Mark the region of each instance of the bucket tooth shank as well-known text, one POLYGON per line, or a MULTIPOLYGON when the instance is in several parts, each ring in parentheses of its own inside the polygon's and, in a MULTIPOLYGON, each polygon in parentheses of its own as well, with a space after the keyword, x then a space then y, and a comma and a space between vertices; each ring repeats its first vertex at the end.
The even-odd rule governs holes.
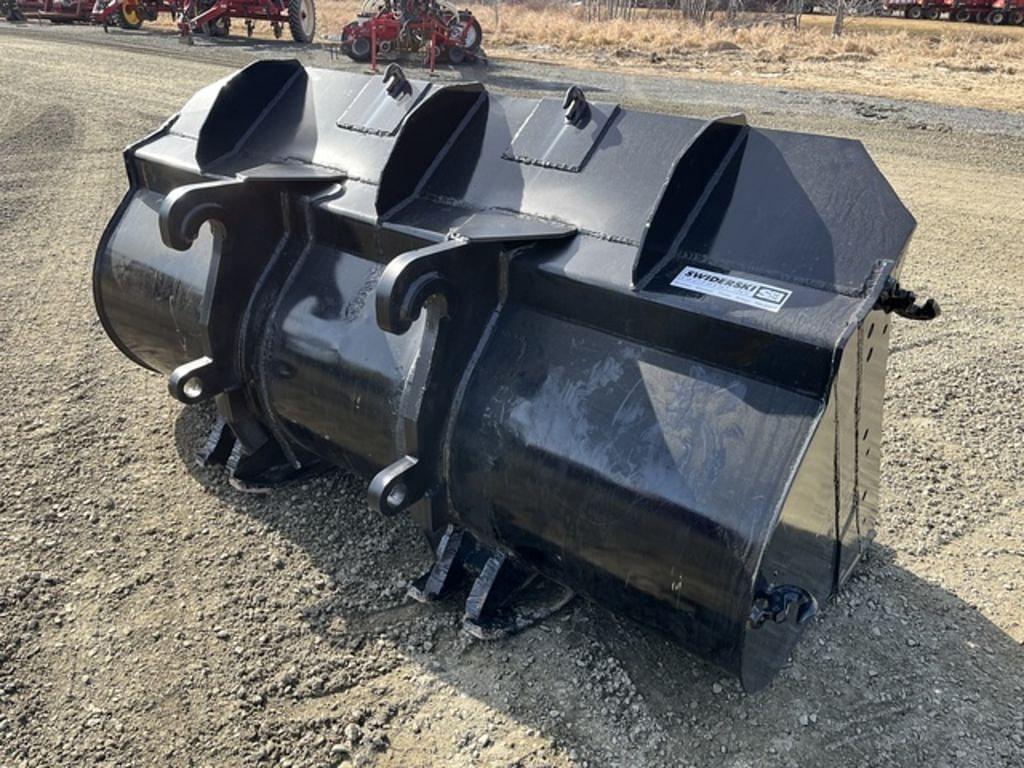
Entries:
POLYGON ((425 603, 443 599, 459 588, 466 574, 464 568, 466 556, 473 548, 473 542, 464 531, 452 525, 448 525, 436 548, 436 558, 434 564, 428 572, 412 583, 407 594, 416 601, 425 603))
POLYGON ((234 434, 224 418, 218 416, 214 425, 211 429, 204 445, 196 454, 196 461, 201 466, 225 465, 230 457, 236 442, 234 434))

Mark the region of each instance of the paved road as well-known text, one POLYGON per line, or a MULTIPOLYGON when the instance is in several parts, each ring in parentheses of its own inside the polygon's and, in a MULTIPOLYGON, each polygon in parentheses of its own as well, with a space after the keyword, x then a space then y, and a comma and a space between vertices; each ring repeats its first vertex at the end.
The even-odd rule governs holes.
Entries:
MULTIPOLYGON (((294 52, 287 46, 236 44, 182 48, 171 38, 0 24, 0 488, 0 766, 380 765, 417 766, 900 766, 1016 768, 1024 764, 1024 626, 1020 611, 1024 579, 1024 427, 1024 264, 1020 117, 892 104, 872 118, 857 106, 867 100, 575 72, 516 64, 471 71, 502 87, 547 92, 577 80, 611 98, 706 113, 746 106, 758 123, 861 137, 921 223, 903 274, 907 283, 941 299, 946 312, 933 324, 894 323, 880 532, 874 556, 810 630, 790 665, 770 688, 754 697, 664 639, 581 602, 540 626, 502 644, 473 644, 460 633, 457 604, 427 608, 403 602, 404 584, 430 561, 415 530, 403 520, 385 521, 367 511, 360 481, 336 474, 265 496, 239 495, 216 473, 187 461, 209 424, 209 413, 181 409, 167 397, 163 380, 131 367, 105 338, 91 307, 90 270, 94 247, 125 186, 119 149, 158 125, 198 87, 254 56, 294 52)), ((331 64, 325 51, 301 54, 331 64)))

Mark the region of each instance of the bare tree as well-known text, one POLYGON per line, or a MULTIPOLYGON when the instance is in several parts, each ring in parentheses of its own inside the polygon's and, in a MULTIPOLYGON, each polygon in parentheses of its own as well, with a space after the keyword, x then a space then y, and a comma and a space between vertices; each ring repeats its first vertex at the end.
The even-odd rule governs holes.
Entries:
POLYGON ((633 20, 636 9, 636 0, 584 0, 583 4, 585 21, 605 21, 615 19, 633 20))
POLYGON ((800 19, 810 0, 712 0, 712 15, 715 10, 724 10, 726 22, 734 26, 777 25, 799 27, 800 19), (752 12, 742 17, 738 14, 744 11, 752 12))
POLYGON ((680 0, 680 11, 682 16, 702 26, 707 22, 710 13, 713 9, 710 0, 680 0))
POLYGON ((846 12, 847 0, 835 0, 836 7, 832 29, 832 37, 840 37, 842 34, 846 12))
MULTIPOLYGON (((790 0, 789 5, 789 12, 793 28, 798 29, 800 26, 801 19, 803 14, 808 8, 808 4, 807 0, 790 0)), ((813 2, 811 5, 811 10, 813 10, 813 2)))
POLYGON ((848 17, 865 16, 874 14, 880 6, 880 0, 822 0, 819 4, 824 11, 834 15, 834 20, 832 28, 832 37, 838 37, 842 36, 848 17))

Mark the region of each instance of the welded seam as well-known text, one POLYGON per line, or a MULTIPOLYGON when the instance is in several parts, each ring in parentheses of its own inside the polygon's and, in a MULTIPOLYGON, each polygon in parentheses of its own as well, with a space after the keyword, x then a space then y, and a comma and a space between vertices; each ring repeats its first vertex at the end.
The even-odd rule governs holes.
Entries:
POLYGON ((840 513, 841 507, 841 469, 839 407, 839 387, 837 378, 832 384, 833 400, 834 443, 833 447, 834 489, 834 528, 835 534, 833 564, 833 582, 831 590, 833 594, 838 592, 841 567, 840 513))
POLYGON ((472 213, 483 213, 494 211, 505 213, 518 217, 544 222, 554 222, 574 228, 578 234, 609 242, 639 247, 640 243, 637 239, 596 231, 581 227, 573 223, 553 217, 544 217, 510 208, 499 206, 482 207, 473 205, 462 199, 428 193, 417 196, 411 196, 406 202, 411 202, 414 197, 417 199, 463 209, 472 213))
MULTIPOLYGON (((243 375, 243 388, 244 384, 246 340, 249 334, 255 330, 251 328, 252 319, 257 301, 272 273, 289 249, 291 238, 287 227, 254 289, 253 296, 247 307, 241 323, 238 354, 240 371, 243 375)), ((268 406, 270 402, 266 388, 266 377, 258 375, 258 370, 254 372, 257 385, 254 389, 255 405, 267 415, 267 427, 279 445, 288 462, 296 469, 301 468, 301 463, 286 440, 282 440, 277 428, 277 422, 268 406)), ((253 366, 258 369, 265 360, 265 333, 255 348, 253 366)), ((289 215, 287 208, 287 195, 282 195, 281 204, 286 223, 289 215)), ((271 318, 272 312, 267 312, 267 319, 271 318)), ((270 305, 276 305, 278 301, 272 300, 270 305)), ((269 326, 264 322, 264 329, 269 326)))
POLYGON ((854 469, 853 492, 853 510, 856 534, 858 539, 858 551, 862 550, 860 510, 861 493, 860 486, 861 476, 860 472, 862 399, 864 360, 864 334, 863 321, 858 325, 856 337, 857 343, 856 387, 854 399, 854 469))
MULTIPOLYGON (((274 300, 263 327, 256 363, 260 373, 269 373, 275 320, 279 315, 280 306, 308 258, 316 243, 312 209, 317 202, 337 194, 337 190, 328 190, 320 194, 305 198, 302 203, 303 213, 306 229, 306 240, 295 260, 291 270, 283 282, 274 300)), ((299 439, 278 417, 270 406, 269 375, 258 375, 258 393, 261 407, 268 421, 267 427, 282 447, 297 463, 297 458, 289 446, 291 442, 309 451, 314 452, 312 448, 299 439)), ((301 461, 292 466, 301 466, 301 461)), ((286 242, 290 241, 291 237, 286 237, 286 242)))
MULTIPOLYGON (((501 262, 500 269, 498 301, 482 330, 477 344, 466 364, 461 378, 452 396, 446 419, 443 442, 441 446, 440 474, 444 489, 446 511, 453 520, 461 522, 452 494, 451 485, 448 480, 452 475, 451 466, 455 427, 471 380, 493 334, 507 300, 507 262, 500 256, 501 262)), ((489 520, 492 536, 497 539, 492 520, 489 520)))

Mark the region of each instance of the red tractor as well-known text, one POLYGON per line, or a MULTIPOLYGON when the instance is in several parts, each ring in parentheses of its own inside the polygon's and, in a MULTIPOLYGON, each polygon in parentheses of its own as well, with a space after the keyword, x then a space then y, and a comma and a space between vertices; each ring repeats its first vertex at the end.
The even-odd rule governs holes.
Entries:
POLYGON ((345 26, 341 38, 341 51, 353 59, 361 62, 373 59, 376 44, 376 57, 383 59, 395 59, 402 53, 413 53, 432 46, 436 56, 445 58, 454 64, 475 60, 480 54, 482 32, 479 22, 469 10, 461 10, 446 0, 369 0, 356 20, 345 26))

